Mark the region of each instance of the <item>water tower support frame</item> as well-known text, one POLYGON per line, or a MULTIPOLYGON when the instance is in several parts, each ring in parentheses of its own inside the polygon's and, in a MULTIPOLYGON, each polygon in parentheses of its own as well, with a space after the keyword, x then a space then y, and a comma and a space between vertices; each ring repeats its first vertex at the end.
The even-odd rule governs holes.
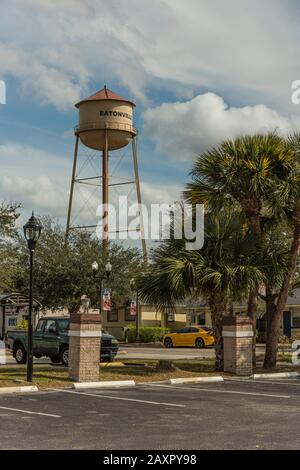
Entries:
POLYGON ((87 180, 95 180, 100 177, 102 181, 103 227, 103 248, 105 253, 108 253, 109 247, 109 215, 107 206, 109 201, 109 186, 121 186, 125 184, 135 184, 137 201, 139 208, 140 229, 142 249, 144 261, 147 262, 147 250, 143 217, 142 208, 141 192, 137 156, 137 135, 132 136, 131 142, 132 146, 132 152, 134 171, 134 180, 125 182, 109 184, 109 151, 108 132, 105 128, 105 145, 102 154, 102 175, 93 177, 83 178, 76 178, 76 174, 78 157, 79 140, 80 138, 79 133, 74 134, 76 135, 72 173, 66 228, 66 242, 72 229, 96 228, 98 225, 82 226, 71 226, 72 206, 73 202, 74 188, 76 183, 83 183, 87 180))
POLYGON ((140 184, 137 156, 137 145, 136 141, 137 137, 135 135, 132 139, 132 151, 134 167, 135 184, 136 186, 137 199, 139 207, 140 228, 142 248, 143 253, 144 261, 147 262, 147 250, 145 236, 144 223, 143 219, 141 195, 140 184))
POLYGON ((66 232, 66 242, 67 240, 69 235, 70 227, 71 213, 72 209, 73 197, 76 174, 77 162, 78 155, 79 135, 77 134, 76 136, 74 152, 73 166, 72 173, 71 183, 69 200, 68 211, 67 219, 66 232))

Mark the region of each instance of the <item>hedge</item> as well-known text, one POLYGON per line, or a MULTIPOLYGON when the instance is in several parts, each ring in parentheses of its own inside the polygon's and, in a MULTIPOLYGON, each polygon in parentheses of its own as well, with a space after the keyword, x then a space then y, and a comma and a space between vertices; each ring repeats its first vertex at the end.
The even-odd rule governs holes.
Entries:
MULTIPOLYGON (((139 327, 139 341, 144 343, 155 342, 162 342, 163 338, 163 336, 169 332, 170 330, 167 328, 161 327, 141 326, 143 327, 139 327)), ((135 324, 132 324, 128 326, 127 338, 129 343, 135 342, 136 338, 135 337, 135 324)))

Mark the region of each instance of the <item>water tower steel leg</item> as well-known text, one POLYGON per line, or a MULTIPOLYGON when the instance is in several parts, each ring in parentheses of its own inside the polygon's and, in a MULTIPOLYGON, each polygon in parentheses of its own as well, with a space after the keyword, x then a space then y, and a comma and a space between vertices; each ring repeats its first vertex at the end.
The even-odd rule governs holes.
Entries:
POLYGON ((68 212, 67 218, 66 233, 66 240, 68 239, 70 227, 71 214, 72 210, 73 196, 76 173, 77 161, 78 151, 79 137, 77 134, 75 143, 74 154, 73 164, 72 175, 70 191, 69 199, 68 212))
POLYGON ((104 253, 108 253, 108 210, 107 206, 108 202, 108 184, 109 180, 108 167, 108 134, 106 129, 105 134, 105 147, 103 152, 102 165, 102 193, 103 215, 103 247, 104 253))
POLYGON ((135 179, 137 198, 138 203, 139 207, 140 227, 141 239, 143 253, 144 261, 147 262, 147 250, 145 236, 144 223, 143 219, 141 196, 140 184, 138 168, 137 155, 136 141, 136 137, 135 136, 132 140, 132 149, 134 168, 135 179))

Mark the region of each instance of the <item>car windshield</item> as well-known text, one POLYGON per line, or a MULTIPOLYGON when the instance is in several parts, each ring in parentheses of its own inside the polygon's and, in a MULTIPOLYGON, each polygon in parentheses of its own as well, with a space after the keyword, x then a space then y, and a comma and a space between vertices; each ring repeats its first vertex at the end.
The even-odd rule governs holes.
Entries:
POLYGON ((58 322, 58 328, 60 332, 66 332, 69 328, 69 319, 60 319, 56 322, 58 322))

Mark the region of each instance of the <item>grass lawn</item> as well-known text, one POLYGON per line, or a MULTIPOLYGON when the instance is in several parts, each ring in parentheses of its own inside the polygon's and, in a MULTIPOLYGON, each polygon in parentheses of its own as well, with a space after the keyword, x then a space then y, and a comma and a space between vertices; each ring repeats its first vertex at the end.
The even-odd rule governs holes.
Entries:
MULTIPOLYGON (((279 352, 277 356, 277 362, 284 362, 292 364, 292 353, 288 352, 279 352)), ((264 355, 262 354, 258 354, 256 357, 256 358, 258 362, 263 362, 264 359, 264 355)))
MULTIPOLYGON (((180 377, 191 377, 203 375, 215 375, 213 360, 188 361, 172 361, 176 369, 172 371, 161 371, 156 369, 157 361, 126 361, 114 363, 101 364, 99 376, 99 381, 128 380, 134 380, 138 383, 153 381, 157 381, 180 377)), ((68 371, 65 367, 54 366, 46 364, 35 364, 34 371, 33 384, 38 386, 41 389, 52 387, 70 387, 72 383, 68 377, 68 371)), ((26 385, 26 366, 10 365, 0 367, 0 387, 26 385)))
MULTIPOLYGON (((171 378, 190 377, 213 375, 219 375, 214 368, 214 359, 203 359, 199 360, 184 360, 172 361, 176 369, 171 371, 157 370, 157 361, 126 361, 113 363, 101 364, 99 376, 99 381, 130 380, 134 380, 138 383, 142 383, 154 381, 163 381, 171 378)), ((38 386, 40 389, 51 388, 62 388, 71 387, 72 383, 68 377, 68 370, 61 366, 53 366, 49 364, 35 364, 34 371, 33 384, 38 386)), ((12 365, 4 365, 0 367, 0 387, 26 385, 26 366, 12 365)), ((300 366, 291 367, 290 365, 281 363, 274 369, 270 370, 266 370, 261 367, 257 367, 254 372, 258 373, 292 371, 300 372, 300 366)), ((224 377, 232 374, 223 373, 224 377)))

